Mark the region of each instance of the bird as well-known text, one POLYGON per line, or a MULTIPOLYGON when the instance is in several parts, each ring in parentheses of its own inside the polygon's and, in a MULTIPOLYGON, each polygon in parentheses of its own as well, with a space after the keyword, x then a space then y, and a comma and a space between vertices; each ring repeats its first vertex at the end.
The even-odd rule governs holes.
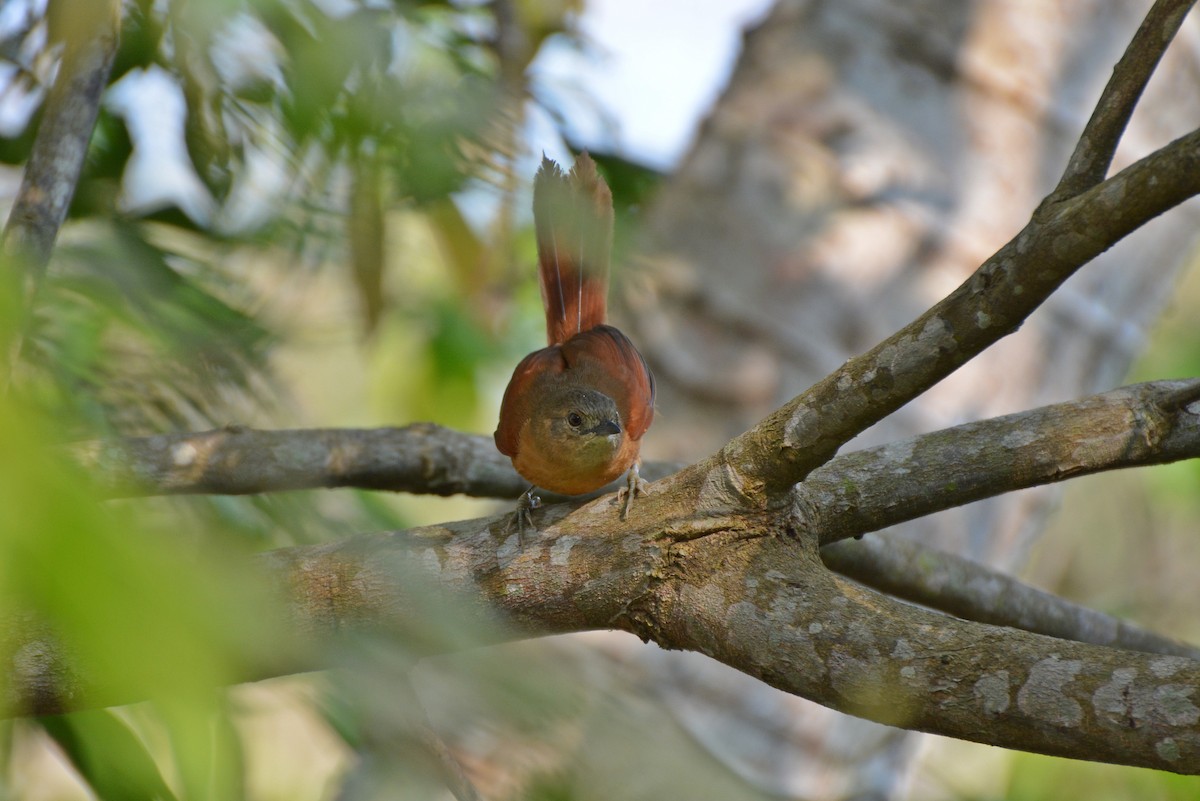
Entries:
POLYGON ((541 502, 532 492, 537 487, 564 495, 585 495, 627 473, 622 519, 627 516, 634 498, 647 490, 639 474, 641 440, 654 418, 655 381, 645 359, 626 335, 605 321, 613 226, 612 195, 591 157, 582 151, 568 174, 555 162, 544 156, 534 179, 533 204, 539 279, 547 327, 547 346, 529 354, 518 363, 504 393, 494 440, 499 451, 510 458, 517 472, 533 485, 522 499, 518 521, 541 502))

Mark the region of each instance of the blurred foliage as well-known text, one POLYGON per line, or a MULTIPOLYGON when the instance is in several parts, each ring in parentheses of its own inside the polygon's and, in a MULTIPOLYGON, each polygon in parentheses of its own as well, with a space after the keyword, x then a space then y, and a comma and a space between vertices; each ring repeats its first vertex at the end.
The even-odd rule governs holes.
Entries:
MULTIPOLYGON (((497 352, 487 344, 499 319, 494 304, 478 302, 456 309, 462 296, 482 297, 496 286, 481 235, 464 222, 453 199, 481 169, 494 171, 497 162, 473 163, 489 153, 498 119, 511 114, 500 79, 504 59, 513 59, 519 76, 543 39, 563 29, 573 3, 353 2, 338 4, 283 0, 205 2, 136 0, 123 5, 121 41, 110 84, 165 75, 178 99, 184 108, 177 142, 169 124, 141 131, 138 109, 115 99, 103 107, 68 225, 25 344, 17 389, 62 412, 80 426, 63 437, 189 429, 245 417, 253 408, 274 411, 269 355, 294 320, 271 319, 271 296, 281 284, 328 265, 344 264, 361 300, 365 331, 373 332, 385 311, 421 315, 429 343, 429 367, 419 381, 435 397, 473 398, 474 373, 497 352), (420 215, 442 246, 433 256, 458 277, 454 295, 428 295, 394 272, 400 263, 388 232, 393 211, 420 215), (524 52, 500 51, 503 25, 526 25, 524 52), (257 275, 229 267, 231 255, 258 251, 257 275), (156 178, 166 186, 157 195, 142 185, 156 178), (153 151, 155 147, 184 155, 185 163, 153 151), (155 170, 149 178, 136 170, 145 163, 155 170)), ((41 109, 35 106, 24 129, 3 139, 0 157, 17 166, 27 159, 41 109)), ((46 26, 69 38, 71 15, 100 4, 63 0, 53 6, 46 26)), ((33 42, 40 24, 31 10, 22 36, 33 42)), ((38 98, 36 84, 8 92, 38 98)), ((39 76, 48 80, 53 62, 48 61, 39 76)))
POLYGON ((1015 753, 1013 759, 1011 777, 1005 795, 999 796, 1010 801, 1055 801, 1064 797, 1064 788, 1070 788, 1069 797, 1100 801, 1191 801, 1197 797, 1198 780, 1194 777, 1182 776, 1151 770, 1056 759, 1033 754, 1015 753))
POLYGON ((78 438, 99 433, 180 430, 207 424, 223 405, 222 390, 252 387, 254 377, 265 369, 265 353, 271 337, 260 323, 221 296, 237 294, 238 287, 204 261, 166 250, 127 220, 116 218, 78 244, 65 244, 57 250, 55 274, 46 285, 23 345, 21 388, 44 409, 82 425, 82 430, 59 429, 63 438, 78 438))
MULTIPOLYGON (((0 401, 0 594, 4 606, 40 623, 83 665, 94 666, 86 690, 96 704, 154 699, 154 703, 29 721, 7 730, 0 794, 30 781, 25 753, 37 742, 51 743, 91 797, 187 799, 266 797, 247 757, 264 747, 244 734, 254 715, 219 688, 293 652, 269 605, 242 573, 252 551, 412 522, 406 507, 378 494, 353 492, 236 498, 159 498, 100 503, 83 477, 55 460, 55 444, 78 439, 206 429, 231 423, 332 425, 429 420, 490 430, 499 360, 508 366, 541 338, 533 269, 514 285, 512 262, 532 263, 532 239, 470 224, 462 209, 473 194, 512 204, 514 143, 526 100, 524 71, 546 38, 565 32, 577 1, 527 0, 494 3, 405 0, 126 0, 119 49, 77 192, 31 315, 16 314, 11 295, 0 291, 0 348, 15 355, 0 401), (357 368, 355 393, 337 378, 357 368)), ((424 764, 423 712, 396 688, 421 652, 474 644, 481 636, 432 593, 427 628, 395 642, 346 642, 338 652, 352 679, 332 683, 320 707, 347 749, 334 758, 358 764, 310 796, 368 797, 408 783, 409 797, 428 797, 441 782, 434 774, 421 793, 401 768, 424 764), (391 765, 382 784, 365 781, 380 765, 391 765)), ((0 36, 0 60, 9 66, 0 95, 12 124, 0 137, 0 162, 19 168, 29 159, 60 50, 96 29, 86 22, 107 5, 89 0, 15 1, 0 36)), ((478 715, 536 714, 565 682, 547 682, 548 669, 492 658, 486 668, 442 682, 450 696, 509 701, 479 706, 478 715)), ((28 643, 6 642, 9 658, 28 643)))
POLYGON ((154 759, 129 726, 109 711, 89 711, 63 716, 46 718, 41 721, 43 728, 55 741, 72 765, 87 781, 100 799, 137 798, 172 800, 176 797, 167 786, 154 759))
MULTIPOLYGON (((214 689, 278 661, 286 662, 292 646, 279 638, 281 613, 259 582, 250 581, 248 553, 228 542, 164 536, 164 530, 144 528, 125 508, 102 505, 82 476, 51 447, 61 416, 50 417, 14 399, 0 399, 0 504, 5 509, 0 531, 0 605, 21 625, 4 627, 5 664, 44 665, 49 655, 65 660, 80 684, 70 694, 71 702, 86 705, 156 698, 165 699, 155 717, 170 721, 175 767, 189 798, 204 797, 230 763, 225 739, 213 736, 214 689)), ((99 798, 169 798, 158 763, 127 723, 109 712, 94 711, 41 720, 42 725, 99 798)), ((3 698, 12 698, 14 676, 5 674, 3 698)))
MULTIPOLYGON (((1190 267, 1168 298, 1166 310, 1152 332, 1145 352, 1136 362, 1131 372, 1131 381, 1145 381, 1166 378, 1188 378, 1200 376, 1200 328, 1196 326, 1197 312, 1200 307, 1200 248, 1192 255, 1190 267)), ((1194 515, 1200 514, 1200 460, 1187 460, 1146 471, 1157 505, 1194 515)))

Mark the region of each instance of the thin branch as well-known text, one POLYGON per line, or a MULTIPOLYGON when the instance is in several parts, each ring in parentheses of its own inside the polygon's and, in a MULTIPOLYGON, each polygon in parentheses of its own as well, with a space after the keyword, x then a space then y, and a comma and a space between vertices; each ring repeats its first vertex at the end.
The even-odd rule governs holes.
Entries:
POLYGON ((1025 630, 1058 638, 1136 651, 1200 659, 1200 649, 1032 587, 984 565, 894 536, 872 536, 856 542, 839 542, 821 548, 821 558, 831 569, 887 594, 951 614, 962 619, 1025 630))
POLYGON ((873 448, 843 454, 814 471, 795 491, 814 512, 814 527, 823 546, 1003 493, 1104 471, 1157 464, 1200 457, 1200 409, 1193 403, 1200 398, 1200 378, 1181 381, 1161 381, 1134 385, 1074 401, 954 427, 873 448))
POLYGON ((429 721, 428 714, 411 684, 411 677, 406 677, 403 681, 403 691, 409 704, 414 707, 414 713, 419 711, 421 718, 417 723, 416 735, 424 748, 436 763, 441 780, 445 783, 447 789, 457 801, 483 801, 479 793, 466 770, 429 721))
POLYGON ((441 738, 431 728, 419 733, 421 743, 438 762, 441 769, 441 777, 451 795, 458 801, 481 801, 481 798, 463 767, 459 763, 441 738))
MULTIPOLYGON (((490 436, 461 433, 435 424, 420 423, 398 428, 261 430, 235 426, 204 432, 76 443, 68 447, 73 459, 95 478, 102 491, 113 497, 184 494, 241 495, 307 489, 348 487, 447 496, 458 494, 488 498, 515 499, 530 487, 495 448, 490 436)), ((676 463, 650 463, 643 468, 643 476, 653 481, 679 469, 676 463)), ((570 500, 589 499, 615 490, 624 483, 617 481, 591 494, 570 500)), ((541 498, 550 502, 568 500, 568 496, 540 491, 541 498)))
POLYGON ((1076 145, 1063 176, 1048 200, 1055 202, 1067 199, 1096 184, 1104 179, 1129 120, 1144 89, 1157 67, 1168 46, 1175 37, 1184 19, 1196 0, 1156 0, 1118 63, 1076 145))
POLYGON ((446 496, 461 493, 483 497, 514 498, 529 488, 488 437, 459 433, 434 424, 416 424, 400 428, 360 429, 258 430, 237 426, 203 432, 78 443, 69 447, 73 457, 99 484, 104 492, 116 497, 153 494, 217 494, 238 495, 317 488, 355 487, 365 489, 404 491, 446 496))
POLYGON ((1184 136, 1074 198, 1043 210, 1020 233, 991 257, 962 285, 912 323, 861 356, 851 360, 721 449, 712 459, 695 467, 682 479, 696 488, 720 479, 733 503, 756 505, 780 498, 850 439, 916 397, 986 348, 1013 331, 1076 270, 1154 217, 1200 192, 1200 129, 1184 136))
MULTIPOLYGON (((461 493, 473 497, 516 498, 530 488, 487 436, 461 433, 435 424, 415 424, 400 428, 267 430, 233 427, 204 432, 76 443, 68 448, 74 460, 96 479, 102 491, 113 497, 168 494, 217 494, 240 495, 305 489, 351 487, 448 496, 461 493)), ((642 476, 654 481, 679 469, 676 463, 649 463, 643 466, 642 476)), ((624 485, 620 479, 584 498, 606 494, 624 485)), ((540 491, 545 502, 566 501, 567 497, 540 491)))
POLYGON ((80 25, 73 29, 86 29, 91 38, 67 42, 57 78, 47 97, 39 131, 27 164, 21 186, 4 231, 4 250, 11 267, 24 270, 23 291, 26 300, 32 295, 44 274, 58 232, 65 218, 81 174, 103 94, 118 46, 120 3, 108 3, 106 9, 92 8, 87 17, 96 23, 95 27, 80 25))
MULTIPOLYGON (((1093 473, 1200 457, 1200 411, 1189 405, 1200 399, 1200 379, 1137 384, 1082 399, 955 427, 839 456, 816 470, 795 490, 814 514, 812 525, 824 545, 1003 493, 1093 473)), ((72 457, 111 496, 166 494, 245 494, 319 488, 352 487, 448 496, 459 493, 477 497, 516 498, 529 487, 486 436, 463 434, 434 424, 415 424, 399 429, 323 429, 266 431, 235 427, 200 433, 86 442, 71 446, 72 457)), ((653 481, 679 471, 678 463, 651 462, 644 466, 642 475, 653 481)), ((586 497, 597 497, 617 489, 619 481, 586 497)), ((569 499, 546 493, 548 503, 569 499)))

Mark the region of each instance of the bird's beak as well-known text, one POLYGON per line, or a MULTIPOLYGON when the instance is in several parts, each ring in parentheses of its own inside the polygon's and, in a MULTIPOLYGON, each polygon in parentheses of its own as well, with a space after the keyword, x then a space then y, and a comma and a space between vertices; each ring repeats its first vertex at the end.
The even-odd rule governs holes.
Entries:
POLYGON ((616 421, 606 420, 601 422, 590 430, 591 433, 601 436, 607 436, 620 434, 622 430, 620 426, 616 421))

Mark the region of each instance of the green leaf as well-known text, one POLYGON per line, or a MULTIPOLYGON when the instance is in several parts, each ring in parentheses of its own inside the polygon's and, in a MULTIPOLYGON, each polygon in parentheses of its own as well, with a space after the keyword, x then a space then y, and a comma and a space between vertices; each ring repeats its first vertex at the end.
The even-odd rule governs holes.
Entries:
POLYGON ((172 750, 185 797, 197 801, 238 801, 245 797, 246 771, 240 734, 233 722, 232 711, 223 691, 212 695, 212 703, 162 703, 158 705, 166 722, 172 750))
POLYGON ((98 710, 53 717, 40 718, 38 722, 44 730, 58 745, 74 769, 102 801, 170 801, 177 798, 167 786, 152 755, 128 725, 110 711, 98 710))
MULTIPOLYGON (((214 688, 224 686, 287 651, 276 603, 245 555, 225 542, 220 552, 197 541, 172 537, 170 529, 141 530, 120 507, 103 506, 90 490, 88 478, 59 457, 47 432, 54 430, 45 419, 8 399, 0 399, 0 538, 0 604, 10 636, 1 643, 8 659, 24 648, 56 656, 64 663, 52 681, 72 683, 54 689, 76 705, 108 705, 151 698, 207 699, 214 688)), ((38 674, 22 692, 44 687, 51 676, 38 674)), ((16 688, 4 685, 12 676, 0 676, 0 697, 12 698, 16 688)), ((44 691, 32 699, 43 709, 57 696, 44 691)))

